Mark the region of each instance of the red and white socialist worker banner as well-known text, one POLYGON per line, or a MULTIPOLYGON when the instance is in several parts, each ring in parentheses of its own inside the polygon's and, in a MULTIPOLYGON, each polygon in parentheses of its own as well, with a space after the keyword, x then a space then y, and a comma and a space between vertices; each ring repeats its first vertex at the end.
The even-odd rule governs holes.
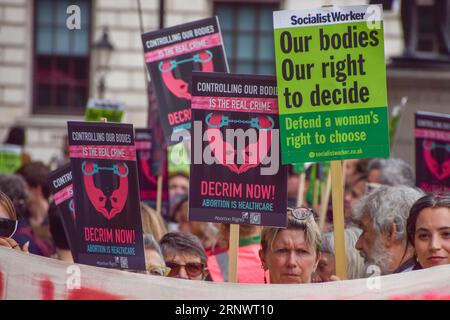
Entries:
POLYGON ((200 281, 192 281, 133 273, 117 270, 62 262, 57 260, 19 252, 0 246, 0 299, 14 300, 19 299, 151 299, 178 300, 234 300, 238 299, 253 300, 271 300, 275 297, 280 300, 303 299, 450 299, 450 265, 380 277, 376 276, 364 279, 331 282, 317 284, 285 285, 219 283, 200 281))

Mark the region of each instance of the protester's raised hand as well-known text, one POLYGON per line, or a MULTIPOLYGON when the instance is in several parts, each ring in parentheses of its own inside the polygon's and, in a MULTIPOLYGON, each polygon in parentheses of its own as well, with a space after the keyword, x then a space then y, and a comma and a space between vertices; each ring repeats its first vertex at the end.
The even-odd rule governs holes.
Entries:
POLYGON ((29 242, 25 243, 22 249, 19 244, 13 239, 9 238, 4 238, 0 237, 0 246, 1 246, 13 249, 19 251, 27 253, 29 253, 29 242))
POLYGON ((0 238, 0 245, 6 247, 13 249, 20 250, 21 250, 20 247, 14 239, 8 238, 0 238))

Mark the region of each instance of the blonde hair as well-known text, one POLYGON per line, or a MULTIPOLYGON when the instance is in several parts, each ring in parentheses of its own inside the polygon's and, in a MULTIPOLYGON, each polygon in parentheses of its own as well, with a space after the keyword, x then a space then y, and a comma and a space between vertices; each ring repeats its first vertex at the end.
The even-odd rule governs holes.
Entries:
MULTIPOLYGON (((320 251, 321 240, 321 233, 319 228, 317 224, 314 219, 314 215, 311 210, 311 214, 305 219, 300 219, 296 218, 293 214, 288 214, 287 219, 287 230, 303 230, 305 234, 306 243, 310 250, 315 251, 317 258, 320 251)), ((272 250, 272 246, 275 239, 279 231, 284 229, 272 227, 264 227, 261 234, 261 244, 263 253, 266 253, 268 249, 272 250)))
POLYGON ((167 233, 167 229, 164 223, 162 216, 159 214, 152 208, 145 204, 146 203, 141 202, 140 207, 143 232, 145 234, 152 234, 154 238, 158 241, 167 233))
POLYGON ((2 205, 5 209, 9 217, 9 219, 14 220, 18 219, 17 218, 17 216, 15 208, 13 203, 11 200, 4 192, 0 191, 0 205, 2 205))

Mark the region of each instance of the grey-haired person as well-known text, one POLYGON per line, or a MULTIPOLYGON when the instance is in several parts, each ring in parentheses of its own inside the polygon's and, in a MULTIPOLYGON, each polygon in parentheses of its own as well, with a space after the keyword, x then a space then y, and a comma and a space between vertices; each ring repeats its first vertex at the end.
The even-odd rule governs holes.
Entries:
POLYGON ((355 245, 356 248, 364 258, 367 266, 374 265, 378 267, 381 274, 388 274, 411 271, 414 266, 414 248, 407 242, 406 223, 410 209, 413 205, 423 194, 421 191, 407 186, 381 186, 372 191, 361 199, 354 209, 354 218, 362 232, 355 245))
MULTIPOLYGON (((325 282, 339 280, 336 276, 335 259, 334 236, 333 232, 327 232, 322 237, 322 242, 320 248, 321 255, 315 274, 314 272, 313 282, 325 282)), ((345 230, 345 252, 347 272, 347 280, 363 278, 365 274, 364 267, 364 260, 356 249, 355 244, 362 232, 359 228, 353 227, 347 227, 345 230)))
POLYGON ((368 164, 368 179, 369 187, 372 185, 387 185, 391 186, 404 185, 411 187, 415 187, 415 176, 413 168, 407 163, 403 160, 398 158, 392 158, 384 159, 380 158, 376 158, 371 160, 368 164))

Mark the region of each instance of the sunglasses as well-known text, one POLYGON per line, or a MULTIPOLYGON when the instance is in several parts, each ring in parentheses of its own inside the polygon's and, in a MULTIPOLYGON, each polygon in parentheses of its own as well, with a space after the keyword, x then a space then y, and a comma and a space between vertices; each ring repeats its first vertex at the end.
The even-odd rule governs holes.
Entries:
POLYGON ((204 264, 202 263, 188 263, 184 265, 166 261, 166 266, 170 268, 171 269, 168 275, 170 277, 174 277, 178 275, 180 271, 181 267, 184 267, 186 272, 188 276, 192 278, 197 277, 203 273, 205 268, 204 264))
POLYGON ((0 218, 0 237, 11 238, 17 230, 18 220, 13 220, 4 218, 0 218))
POLYGON ((151 275, 163 276, 167 277, 169 274, 171 270, 171 268, 163 266, 148 265, 147 270, 151 275))
POLYGON ((287 208, 288 214, 292 216, 298 220, 303 221, 309 219, 309 218, 314 216, 313 212, 310 208, 302 207, 298 207, 294 209, 292 208, 287 208))

